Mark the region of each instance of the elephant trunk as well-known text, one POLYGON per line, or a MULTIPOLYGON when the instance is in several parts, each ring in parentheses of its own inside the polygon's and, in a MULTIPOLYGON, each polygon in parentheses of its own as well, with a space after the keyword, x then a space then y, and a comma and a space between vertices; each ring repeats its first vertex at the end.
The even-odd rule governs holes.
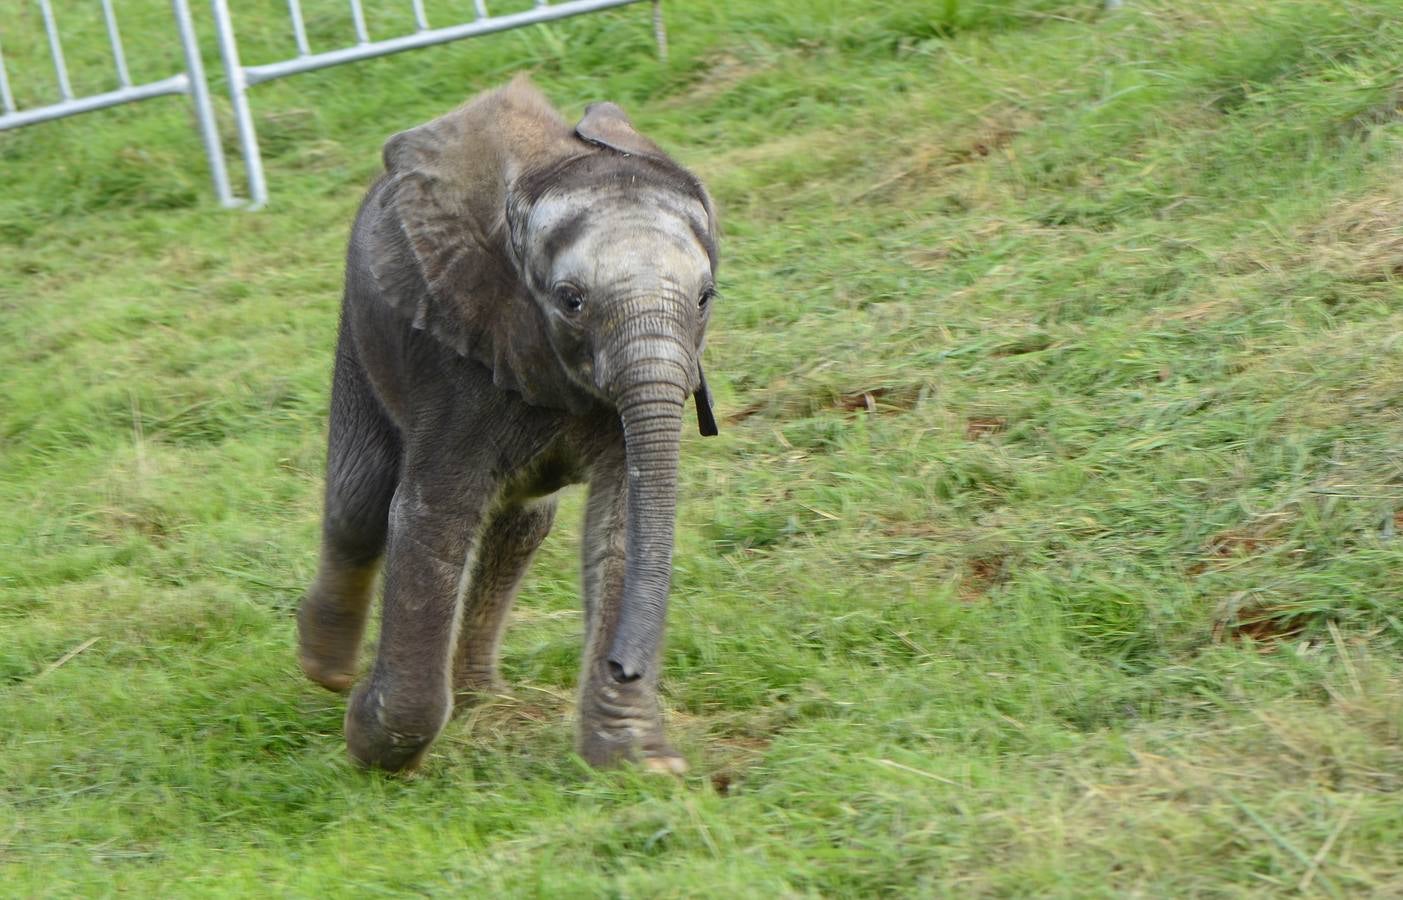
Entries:
POLYGON ((617 397, 624 434, 627 473, 626 564, 622 603, 607 660, 612 678, 619 683, 631 683, 645 676, 657 660, 662 641, 672 570, 680 435, 684 403, 695 362, 680 342, 661 347, 654 341, 646 341, 652 345, 628 371, 617 397))

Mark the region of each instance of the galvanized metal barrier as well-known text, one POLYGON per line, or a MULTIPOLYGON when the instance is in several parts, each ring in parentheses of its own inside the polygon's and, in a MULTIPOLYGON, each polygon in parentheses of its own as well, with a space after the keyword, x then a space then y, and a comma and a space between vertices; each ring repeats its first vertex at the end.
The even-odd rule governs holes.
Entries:
MULTIPOLYGON (((51 0, 38 0, 61 99, 55 103, 20 109, 15 102, 0 46, 0 131, 172 94, 190 95, 217 197, 224 206, 246 205, 256 210, 267 202, 268 191, 247 94, 251 86, 273 79, 341 64, 636 3, 642 0, 536 0, 533 9, 500 15, 490 15, 485 0, 474 0, 475 20, 441 27, 430 27, 423 0, 408 0, 416 26, 414 33, 372 41, 360 0, 347 0, 357 44, 313 53, 306 30, 300 0, 287 0, 289 24, 298 52, 294 58, 246 67, 240 62, 234 28, 226 0, 211 0, 218 47, 228 80, 232 110, 248 183, 248 201, 236 199, 231 189, 189 6, 189 0, 170 0, 186 70, 156 81, 133 84, 112 0, 100 0, 117 83, 115 90, 80 96, 74 93, 51 0)), ((666 55, 666 41, 659 0, 654 0, 653 24, 660 54, 666 55)))
POLYGON ((1 47, 0 52, 0 131, 167 95, 186 94, 192 98, 199 130, 203 141, 216 194, 223 206, 237 205, 230 188, 198 46, 192 24, 187 0, 171 0, 177 33, 185 58, 185 71, 151 82, 133 85, 112 0, 100 0, 118 86, 112 91, 75 97, 63 51, 61 37, 50 0, 38 0, 61 99, 55 103, 23 109, 18 108, 11 90, 1 47))
MULTIPOLYGON (((357 44, 313 53, 305 28, 300 0, 287 0, 289 25, 299 54, 294 58, 251 66, 241 64, 234 29, 226 0, 211 0, 220 52, 226 72, 235 122, 247 177, 250 206, 256 209, 268 201, 267 185, 247 94, 250 87, 276 78, 504 30, 561 19, 585 13, 631 4, 641 0, 566 0, 554 3, 543 0, 535 0, 534 8, 516 13, 490 15, 485 0, 474 0, 475 19, 469 22, 434 28, 428 22, 422 0, 409 0, 417 30, 413 33, 372 41, 367 29, 361 0, 349 0, 349 14, 357 40, 357 44)), ((654 27, 658 35, 660 52, 664 49, 658 0, 653 0, 655 7, 654 27)))

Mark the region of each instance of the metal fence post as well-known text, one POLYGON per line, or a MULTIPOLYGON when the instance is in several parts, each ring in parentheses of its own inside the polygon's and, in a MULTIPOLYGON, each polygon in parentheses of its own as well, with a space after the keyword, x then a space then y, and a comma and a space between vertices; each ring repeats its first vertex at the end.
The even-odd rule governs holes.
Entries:
POLYGON ((311 53, 299 0, 288 0, 288 9, 294 37, 298 50, 299 56, 307 56, 311 53))
POLYGON ((66 101, 70 101, 74 99, 55 17, 49 0, 39 0, 40 6, 54 66, 61 98, 66 101))
POLYGON ((113 60, 120 87, 126 88, 131 87, 131 81, 112 4, 113 0, 102 0, 102 8, 105 22, 113 55, 113 60))
POLYGON ((231 207, 239 205, 230 188, 226 167, 196 36, 194 31, 187 0, 172 0, 172 8, 184 53, 190 93, 198 126, 207 156, 215 192, 222 206, 231 207))
POLYGON ((2 48, 0 51, 0 113, 7 115, 12 114, 16 111, 15 102, 11 92, 5 67, 2 48))
POLYGON ((228 82, 231 102, 247 177, 249 196, 249 208, 255 210, 267 203, 267 187, 254 125, 247 97, 248 84, 244 69, 240 62, 233 27, 226 0, 211 0, 217 38, 228 82))
POLYGON ((662 5, 662 0, 652 0, 653 29, 659 60, 665 63, 668 58, 668 45, 667 34, 662 5))

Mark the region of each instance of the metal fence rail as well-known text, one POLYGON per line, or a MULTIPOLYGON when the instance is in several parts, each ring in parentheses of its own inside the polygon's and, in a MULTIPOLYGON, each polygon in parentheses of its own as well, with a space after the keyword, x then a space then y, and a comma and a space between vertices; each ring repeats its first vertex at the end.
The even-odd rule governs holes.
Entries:
MULTIPOLYGON (((211 0, 217 38, 227 77, 233 112, 246 172, 250 205, 255 209, 267 202, 267 186, 247 93, 253 85, 294 74, 495 32, 640 2, 636 0, 567 0, 558 3, 536 0, 534 9, 495 16, 488 12, 485 0, 473 0, 476 17, 473 21, 435 28, 429 26, 422 0, 409 0, 417 28, 414 33, 371 41, 360 0, 348 0, 350 16, 357 44, 313 53, 305 29, 300 0, 287 0, 289 24, 299 54, 294 58, 246 67, 240 62, 234 27, 226 0, 211 0)), ((660 20, 655 17, 655 26, 661 36, 660 20)))
POLYGON ((223 206, 237 205, 230 188, 198 46, 193 28, 187 0, 171 0, 176 29, 184 55, 185 71, 151 82, 133 84, 128 67, 112 0, 102 0, 102 10, 118 87, 114 90, 75 97, 64 56, 60 33, 50 0, 38 0, 61 101, 25 109, 18 108, 11 90, 3 55, 0 47, 0 131, 167 95, 186 94, 191 97, 216 194, 223 206))

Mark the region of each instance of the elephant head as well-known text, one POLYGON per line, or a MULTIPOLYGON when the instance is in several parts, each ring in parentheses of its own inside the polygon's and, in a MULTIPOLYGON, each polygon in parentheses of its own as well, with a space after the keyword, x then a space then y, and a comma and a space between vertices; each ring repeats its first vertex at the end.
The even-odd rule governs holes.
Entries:
POLYGON ((528 403, 580 414, 604 405, 616 410, 623 428, 627 474, 627 558, 623 606, 608 655, 608 670, 619 684, 641 678, 660 644, 671 574, 680 429, 686 396, 694 395, 701 433, 717 433, 700 359, 715 289, 717 225, 712 203, 701 183, 634 128, 620 108, 608 102, 591 105, 572 129, 530 84, 520 79, 437 120, 390 138, 384 150, 387 183, 370 268, 382 295, 423 331, 491 370, 497 387, 519 393, 528 403))

